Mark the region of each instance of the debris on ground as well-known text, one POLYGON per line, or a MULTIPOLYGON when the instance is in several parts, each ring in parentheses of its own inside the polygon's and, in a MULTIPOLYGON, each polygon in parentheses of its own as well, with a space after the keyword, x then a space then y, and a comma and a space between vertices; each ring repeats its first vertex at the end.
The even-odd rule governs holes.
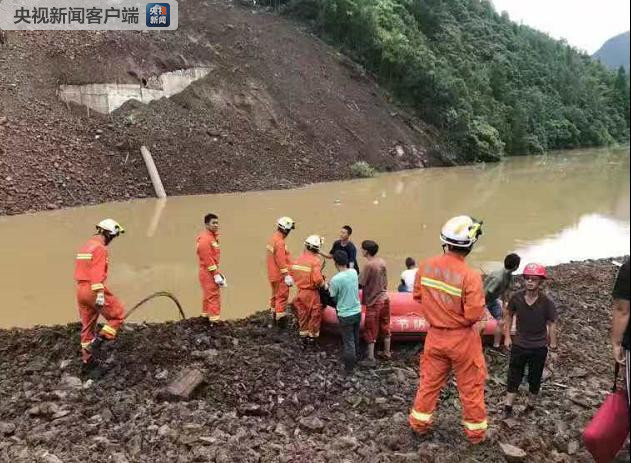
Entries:
MULTIPOLYGON (((344 373, 338 338, 331 335, 323 337, 318 351, 303 351, 296 332, 279 333, 267 327, 267 314, 262 312, 240 321, 222 323, 212 328, 201 318, 169 323, 136 325, 132 331, 125 330, 104 354, 107 372, 103 378, 80 385, 79 324, 0 331, 0 461, 23 463, 36 461, 177 462, 419 462, 505 462, 509 457, 535 463, 592 461, 582 444, 581 433, 611 388, 612 374, 608 336, 612 283, 617 269, 608 259, 561 265, 550 269, 549 293, 560 308, 559 352, 553 357, 555 377, 543 383, 539 405, 526 411, 524 385, 515 403, 515 414, 509 421, 501 418, 508 358, 487 352, 488 377, 486 398, 490 426, 486 443, 471 448, 461 427, 460 403, 452 380, 442 392, 433 432, 422 438, 413 435, 406 421, 416 391, 419 343, 395 343, 393 360, 380 363, 376 369, 358 370, 350 376, 344 373), (196 368, 205 379, 185 400, 164 401, 158 393, 180 375, 197 376, 196 368), (58 367, 65 359, 74 359, 63 370, 58 367)), ((628 461, 628 447, 619 461, 628 461)))

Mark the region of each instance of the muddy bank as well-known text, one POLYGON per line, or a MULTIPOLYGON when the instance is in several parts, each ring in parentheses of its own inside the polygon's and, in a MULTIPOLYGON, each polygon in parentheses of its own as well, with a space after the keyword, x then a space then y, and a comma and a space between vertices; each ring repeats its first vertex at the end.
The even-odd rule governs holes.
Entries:
POLYGON ((453 383, 442 394, 435 432, 423 441, 410 434, 405 419, 416 389, 419 344, 396 344, 394 359, 373 370, 362 370, 349 377, 342 375, 337 339, 325 338, 317 352, 302 352, 295 333, 279 334, 267 329, 263 313, 209 330, 198 318, 176 323, 127 326, 108 353, 109 373, 96 383, 78 381, 78 325, 0 331, 0 462, 54 462, 105 461, 118 462, 356 462, 399 462, 504 461, 499 443, 511 443, 527 451, 529 462, 590 462, 580 440, 581 429, 600 404, 611 382, 611 364, 608 343, 610 290, 616 270, 609 259, 562 265, 551 269, 550 294, 560 306, 560 347, 550 364, 552 375, 543 386, 541 407, 526 415, 520 402, 514 421, 502 422, 497 413, 504 390, 507 358, 488 352, 487 400, 490 424, 488 442, 472 449, 465 442, 460 423, 460 408, 453 383), (196 366, 203 371, 207 382, 187 402, 161 402, 156 393, 186 366, 196 366))

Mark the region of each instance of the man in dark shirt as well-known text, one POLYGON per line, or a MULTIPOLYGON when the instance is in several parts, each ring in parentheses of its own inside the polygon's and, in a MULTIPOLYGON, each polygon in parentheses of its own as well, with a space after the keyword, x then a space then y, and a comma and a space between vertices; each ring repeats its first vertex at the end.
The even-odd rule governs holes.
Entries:
POLYGON ((630 282, 629 259, 628 256, 619 271, 614 285, 613 294, 613 317, 611 335, 611 339, 613 350, 613 355, 616 362, 625 365, 626 376, 625 374, 628 398, 631 404, 630 385, 631 379, 630 332, 629 323, 630 301, 630 282))
POLYGON ((545 267, 538 264, 529 264, 524 269, 525 289, 515 294, 508 303, 505 319, 505 347, 510 349, 510 356, 507 386, 507 394, 504 409, 504 416, 511 417, 513 402, 524 374, 525 367, 528 366, 528 379, 530 395, 527 408, 533 408, 540 389, 541 381, 549 347, 553 351, 557 349, 556 328, 557 315, 555 305, 541 290, 542 281, 547 278, 545 267), (516 337, 512 341, 510 332, 514 315, 517 317, 516 337))
POLYGON ((349 268, 354 268, 359 274, 359 268, 357 262, 357 249, 350 239, 353 231, 349 225, 344 225, 340 232, 340 239, 334 242, 330 251, 329 254, 321 254, 323 257, 331 259, 334 253, 339 250, 344 251, 347 255, 349 264, 349 268))

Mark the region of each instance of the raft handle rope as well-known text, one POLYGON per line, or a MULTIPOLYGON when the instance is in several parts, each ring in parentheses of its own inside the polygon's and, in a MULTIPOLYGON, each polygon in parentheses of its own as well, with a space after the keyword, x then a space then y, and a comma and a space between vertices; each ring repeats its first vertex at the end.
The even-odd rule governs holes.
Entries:
POLYGON ((141 306, 147 302, 155 298, 160 297, 166 297, 172 300, 176 305, 178 309, 180 315, 180 319, 182 320, 186 319, 186 316, 179 301, 172 293, 165 291, 158 291, 148 296, 139 302, 134 306, 125 314, 124 319, 126 319, 141 306))

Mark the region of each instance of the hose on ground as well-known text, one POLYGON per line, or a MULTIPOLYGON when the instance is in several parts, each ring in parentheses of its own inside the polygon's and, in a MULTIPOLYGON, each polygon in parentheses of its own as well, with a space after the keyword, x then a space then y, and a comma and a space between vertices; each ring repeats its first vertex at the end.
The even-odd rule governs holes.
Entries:
POLYGON ((148 296, 139 302, 129 310, 127 312, 124 317, 125 320, 141 306, 147 302, 155 298, 160 297, 166 297, 171 299, 176 305, 178 309, 180 316, 181 320, 186 319, 186 316, 179 301, 172 293, 165 291, 158 291, 148 296))

